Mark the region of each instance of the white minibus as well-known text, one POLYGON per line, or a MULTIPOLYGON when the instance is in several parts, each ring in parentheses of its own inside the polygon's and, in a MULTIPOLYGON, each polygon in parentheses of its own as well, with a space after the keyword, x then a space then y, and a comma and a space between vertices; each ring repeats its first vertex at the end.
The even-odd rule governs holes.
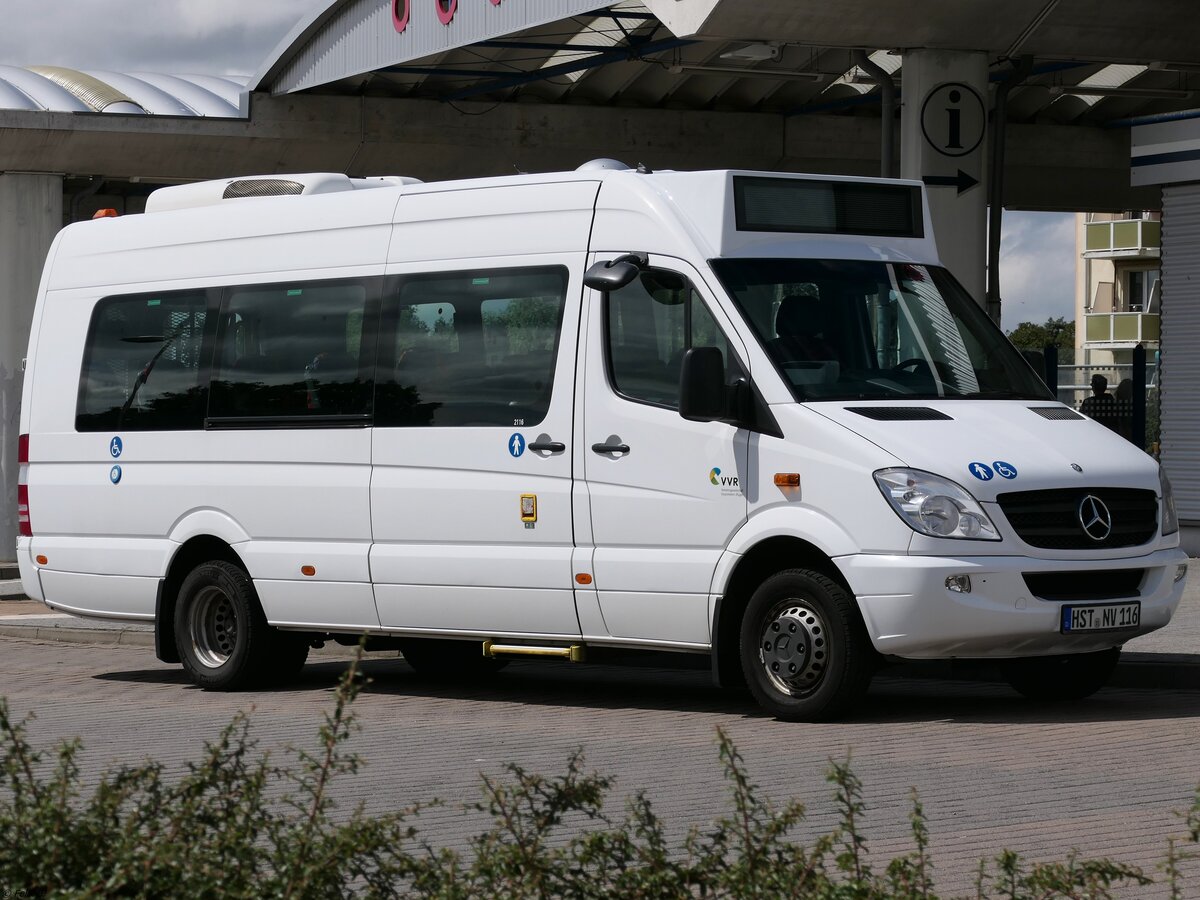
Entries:
POLYGON ((1186 570, 1169 484, 1151 456, 1061 402, 940 263, 920 182, 738 171, 654 172, 601 160, 573 172, 435 183, 322 174, 229 179, 158 190, 143 213, 68 225, 52 244, 37 298, 20 414, 19 561, 25 592, 66 613, 154 623, 157 653, 205 689, 237 689, 296 674, 311 647, 329 639, 398 648, 418 671, 482 676, 516 655, 601 659, 609 649, 707 654, 718 684, 745 684, 771 715, 808 721, 843 714, 862 696, 881 660, 991 658, 1026 696, 1075 701, 1105 685, 1125 641, 1166 625, 1180 600, 1186 570))

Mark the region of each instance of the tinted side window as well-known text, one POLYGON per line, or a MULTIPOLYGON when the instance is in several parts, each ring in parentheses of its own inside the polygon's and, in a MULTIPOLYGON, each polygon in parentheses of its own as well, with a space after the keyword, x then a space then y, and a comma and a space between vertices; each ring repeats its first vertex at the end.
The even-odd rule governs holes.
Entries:
POLYGON ((699 296, 685 277, 665 270, 648 269, 626 287, 608 294, 606 299, 607 351, 610 376, 615 390, 627 398, 670 408, 678 407, 680 373, 684 352, 693 347, 714 346, 721 350, 729 377, 737 366, 724 335, 699 296))
POLYGON ((562 266, 524 269, 488 270, 409 276, 400 279, 385 308, 376 410, 376 424, 411 427, 432 426, 476 426, 529 427, 542 421, 549 407, 567 284, 567 272, 562 266))
POLYGON ((116 297, 100 300, 94 310, 86 344, 77 405, 76 430, 84 432, 118 430, 178 430, 202 428, 207 392, 207 362, 204 351, 204 337, 209 304, 205 291, 116 297))
POLYGON ((369 318, 371 283, 355 281, 233 287, 222 310, 210 410, 210 424, 235 424, 237 420, 317 421, 335 417, 367 418, 371 408, 374 355, 369 318))

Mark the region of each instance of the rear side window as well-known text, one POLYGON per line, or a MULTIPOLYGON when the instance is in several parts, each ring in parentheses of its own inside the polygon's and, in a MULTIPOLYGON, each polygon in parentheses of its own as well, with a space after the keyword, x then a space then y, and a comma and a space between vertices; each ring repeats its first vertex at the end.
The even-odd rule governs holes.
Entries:
POLYGON ((370 416, 374 359, 369 313, 374 282, 348 281, 233 287, 222 309, 209 413, 209 426, 337 424, 335 420, 351 418, 364 421, 370 416))
POLYGON ((204 341, 209 314, 209 299, 205 291, 181 293, 165 293, 105 298, 97 303, 90 323, 79 389, 75 429, 82 432, 119 430, 134 431, 202 429, 207 395, 207 361, 204 341))
POLYGON ((380 425, 412 427, 435 426, 483 426, 528 427, 541 423, 549 407, 567 285, 567 272, 562 266, 524 269, 488 270, 408 276, 400 278, 385 305, 375 422, 380 425))

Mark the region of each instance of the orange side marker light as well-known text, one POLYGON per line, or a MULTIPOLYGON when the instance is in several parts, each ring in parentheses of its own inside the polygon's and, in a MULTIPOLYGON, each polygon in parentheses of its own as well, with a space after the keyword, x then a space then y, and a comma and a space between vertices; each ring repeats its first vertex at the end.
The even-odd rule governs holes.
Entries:
POLYGON ((301 571, 303 575, 311 577, 316 575, 316 568, 311 565, 305 565, 301 567, 301 571))
POLYGON ((591 575, 587 573, 578 573, 575 577, 576 582, 581 585, 588 585, 592 583, 593 579, 591 575))

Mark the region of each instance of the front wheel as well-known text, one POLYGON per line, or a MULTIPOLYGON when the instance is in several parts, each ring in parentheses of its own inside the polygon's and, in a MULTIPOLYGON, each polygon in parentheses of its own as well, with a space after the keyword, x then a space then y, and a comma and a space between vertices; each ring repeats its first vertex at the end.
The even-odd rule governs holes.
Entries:
POLYGON ((753 594, 743 616, 740 645, 743 670, 752 693, 763 708, 780 719, 812 721, 831 719, 848 709, 864 695, 874 671, 874 653, 851 596, 838 583, 816 570, 788 569, 766 579, 753 594))
POLYGON ((1072 655, 1016 659, 1004 661, 1003 669, 1007 682, 1017 691, 1028 699, 1057 702, 1083 699, 1095 693, 1107 683, 1117 663, 1121 651, 1119 647, 1102 651, 1072 655))
POLYGON ((256 684, 267 670, 276 634, 266 621, 250 578, 240 567, 224 560, 213 560, 196 566, 183 581, 176 603, 174 625, 177 644, 184 670, 195 685, 208 690, 237 690, 256 684))

